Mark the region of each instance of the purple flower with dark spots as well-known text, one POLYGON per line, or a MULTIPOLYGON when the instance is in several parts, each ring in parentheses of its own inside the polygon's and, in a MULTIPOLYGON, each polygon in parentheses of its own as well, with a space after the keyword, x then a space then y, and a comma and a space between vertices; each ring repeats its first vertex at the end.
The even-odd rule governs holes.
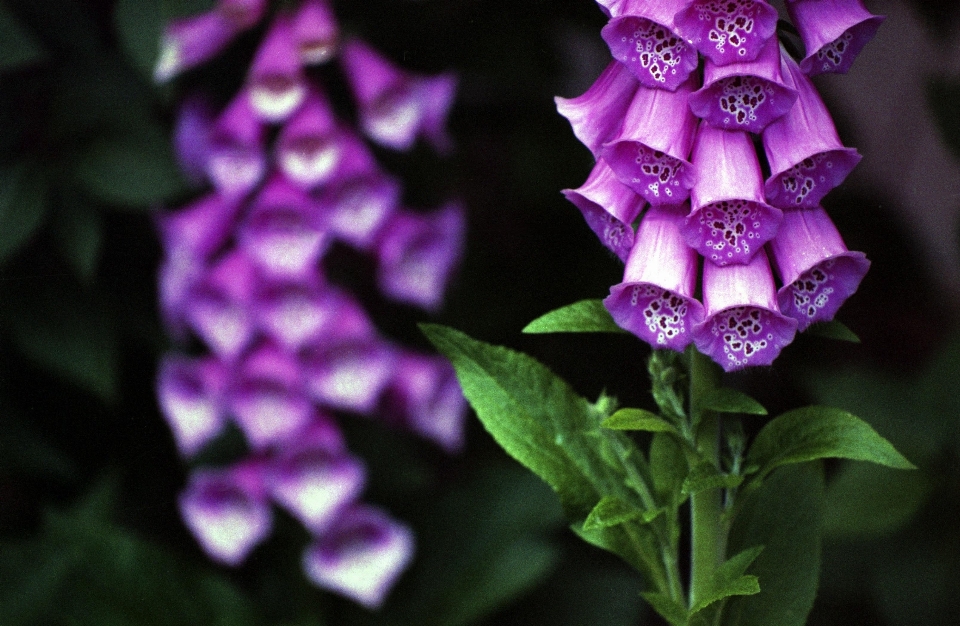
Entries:
POLYGON ((611 51, 613 58, 625 65, 643 85, 653 88, 677 89, 698 66, 698 55, 696 50, 677 34, 674 24, 674 15, 687 4, 687 0, 627 0, 616 3, 612 20, 602 29, 601 34, 611 51))
POLYGON ((703 306, 694 297, 699 262, 696 252, 687 246, 680 233, 688 206, 654 205, 643 216, 637 233, 636 242, 627 261, 622 282, 612 287, 604 304, 618 325, 636 335, 655 348, 666 348, 681 351, 693 341, 692 328, 704 318, 703 306))
POLYGON ((300 360, 307 387, 312 398, 323 406, 367 415, 374 411, 395 367, 397 355, 396 349, 375 335, 340 338, 331 337, 304 348, 300 351, 300 360))
POLYGON ((769 244, 783 286, 778 293, 779 308, 784 314, 798 320, 798 330, 803 331, 813 323, 831 320, 845 300, 856 291, 870 264, 863 253, 848 250, 836 228, 822 207, 810 209, 784 211, 784 218, 777 235, 769 244))
POLYGON ((318 272, 292 278, 266 278, 258 284, 253 305, 258 325, 268 337, 288 350, 294 351, 327 332, 334 326, 338 302, 334 290, 325 284, 318 272))
POLYGON ((217 11, 210 11, 194 16, 172 21, 166 25, 161 42, 161 47, 154 71, 154 80, 159 83, 166 82, 184 71, 204 63, 219 54, 237 34, 238 30, 235 25, 221 13, 217 11))
POLYGON ((555 101, 558 112, 570 122, 575 136, 592 152, 595 158, 599 158, 603 144, 610 140, 620 129, 628 107, 640 83, 623 64, 613 60, 604 70, 595 82, 583 95, 569 99, 555 96, 555 101))
POLYGON ((368 45, 355 39, 344 44, 341 57, 347 79, 359 106, 360 123, 366 135, 379 144, 397 150, 409 150, 419 136, 425 137, 439 152, 449 149, 450 140, 446 133, 446 118, 453 101, 457 80, 451 73, 434 76, 420 76, 399 69, 368 45))
POLYGON ((290 15, 282 14, 275 18, 256 53, 247 75, 247 91, 252 108, 260 118, 267 122, 274 123, 285 121, 300 105, 306 96, 307 84, 293 32, 290 15))
POLYGON ((405 211, 395 211, 381 229, 379 239, 376 245, 377 269, 377 283, 382 293, 390 298, 419 306, 430 311, 437 311, 441 305, 446 288, 462 253, 465 224, 464 209, 458 202, 452 202, 429 214, 422 214, 405 211))
POLYGON ((375 609, 381 606, 394 583, 412 560, 414 549, 414 534, 405 526, 393 520, 380 510, 373 507, 359 505, 351 508, 340 517, 335 526, 317 538, 304 554, 303 565, 308 578, 320 587, 336 592, 352 599, 370 609, 375 609))
POLYGON ((781 211, 764 202, 761 171, 752 141, 746 132, 718 130, 704 123, 700 128, 693 151, 692 161, 697 173, 697 179, 691 192, 692 211, 684 223, 683 232, 686 241, 712 264, 721 265, 748 263, 775 234, 782 216, 781 211))
POLYGON ((776 34, 777 11, 764 0, 695 0, 675 16, 676 29, 686 40, 708 59, 718 65, 754 60, 768 40, 776 34))
POLYGON ((800 94, 796 105, 784 116, 767 127, 762 136, 763 143, 772 174, 765 184, 767 202, 782 208, 815 208, 827 193, 840 184, 859 162, 861 157, 855 149, 843 147, 830 115, 811 81, 785 52, 783 58, 784 81, 800 94))
POLYGON ((300 107, 283 126, 277 139, 275 150, 277 165, 289 180, 304 188, 309 189, 330 181, 335 174, 343 149, 333 110, 325 96, 316 89, 311 89, 300 107))
POLYGON ((163 358, 157 377, 157 395, 162 413, 171 429, 178 449, 185 458, 194 455, 221 432, 226 423, 226 410, 224 396, 229 380, 229 373, 226 366, 215 357, 193 358, 175 354, 169 354, 163 358))
POLYGON ((766 253, 760 250, 747 265, 732 264, 723 267, 707 262, 703 268, 703 302, 705 310, 705 320, 693 328, 693 337, 696 348, 719 364, 726 372, 738 370, 748 366, 769 365, 793 339, 797 328, 797 321, 780 313, 772 273, 766 253))
POLYGON ((797 100, 797 92, 784 83, 781 74, 780 49, 776 38, 771 36, 755 60, 719 65, 706 61, 704 73, 704 87, 690 96, 689 103, 693 113, 714 127, 730 130, 740 130, 759 133, 770 123, 788 112, 797 100))
POLYGON ((634 242, 633 224, 646 203, 644 198, 619 181, 606 162, 599 159, 585 182, 580 188, 563 190, 564 196, 580 210, 586 222, 604 245, 625 262, 634 242))
POLYGON ((251 448, 258 449, 287 440, 310 421, 313 414, 313 407, 306 393, 298 362, 292 355, 273 344, 265 343, 245 355, 237 365, 235 377, 229 391, 229 404, 231 412, 251 448))
POLYGON ((263 178, 267 168, 264 127, 252 109, 246 92, 241 92, 228 105, 215 122, 209 137, 209 145, 205 168, 208 176, 216 189, 222 194, 232 197, 243 197, 253 190, 263 178))
POLYGON ((272 514, 262 483, 264 469, 259 461, 251 461, 227 470, 197 470, 192 473, 189 483, 179 499, 179 508, 185 523, 206 553, 212 558, 227 565, 239 565, 255 547, 269 535, 272 529, 272 514))
POLYGON ((696 87, 696 78, 692 77, 673 91, 639 86, 625 114, 621 131, 603 146, 601 155, 622 183, 626 184, 652 204, 677 204, 686 200, 694 180, 694 167, 687 161, 698 124, 688 105, 688 98, 696 87))
POLYGON ((863 48, 874 36, 885 17, 873 15, 867 11, 861 0, 787 0, 787 10, 803 41, 807 55, 800 63, 800 69, 809 76, 827 72, 846 73, 863 48))
POLYGON ((248 346, 256 333, 256 327, 250 311, 250 305, 258 281, 255 266, 247 256, 239 251, 232 251, 207 270, 204 276, 191 286, 184 306, 186 318, 190 326, 215 354, 227 360, 235 360, 248 346))

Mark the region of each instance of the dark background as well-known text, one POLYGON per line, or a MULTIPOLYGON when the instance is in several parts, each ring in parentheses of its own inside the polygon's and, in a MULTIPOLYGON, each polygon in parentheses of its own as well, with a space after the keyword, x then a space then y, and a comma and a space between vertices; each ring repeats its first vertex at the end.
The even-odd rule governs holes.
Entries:
MULTIPOLYGON (((465 454, 452 458, 407 434, 352 416, 341 417, 352 450, 365 458, 373 475, 366 499, 385 506, 417 530, 419 558, 378 615, 310 587, 298 568, 306 533, 281 513, 274 536, 237 570, 218 567, 206 558, 180 522, 174 503, 188 472, 154 403, 153 384, 156 359, 168 346, 155 307, 155 272, 160 255, 150 211, 180 204, 196 194, 179 175, 168 145, 175 102, 196 87, 223 103, 238 88, 263 28, 244 34, 211 64, 158 89, 149 79, 161 20, 205 9, 203 0, 9 0, 0 3, 0 469, 0 624, 406 624, 415 625, 518 624, 621 625, 659 622, 640 603, 641 582, 623 563, 573 539, 548 488, 507 458, 471 417, 465 454)), ((801 335, 772 366, 728 376, 727 382, 755 396, 773 413, 814 401, 840 406, 865 418, 922 469, 908 474, 849 464, 830 465, 822 588, 810 624, 960 624, 960 338, 954 330, 960 295, 956 218, 960 197, 960 14, 952 1, 887 0, 866 3, 889 18, 848 75, 817 79, 844 139, 865 156, 854 175, 823 201, 851 248, 867 252, 873 269, 838 317, 863 339, 858 346, 801 335)), ((409 154, 377 153, 385 167, 404 178, 408 204, 429 207, 459 196, 470 211, 467 252, 443 310, 435 316, 388 302, 377 295, 368 258, 335 249, 329 272, 356 291, 387 336, 427 350, 415 323, 431 320, 459 328, 477 338, 526 351, 542 360, 591 400, 605 389, 626 405, 649 406, 645 344, 623 335, 521 335, 524 324, 549 310, 581 299, 603 297, 620 278, 621 264, 599 244, 560 190, 581 185, 593 162, 553 106, 552 96, 582 94, 610 58, 598 34, 605 20, 592 0, 358 0, 333 3, 345 31, 363 36, 396 62, 418 72, 456 71, 462 80, 450 123, 457 150, 443 159, 422 145, 409 154)), ((345 94, 337 69, 328 66, 317 73, 337 99, 345 94)))

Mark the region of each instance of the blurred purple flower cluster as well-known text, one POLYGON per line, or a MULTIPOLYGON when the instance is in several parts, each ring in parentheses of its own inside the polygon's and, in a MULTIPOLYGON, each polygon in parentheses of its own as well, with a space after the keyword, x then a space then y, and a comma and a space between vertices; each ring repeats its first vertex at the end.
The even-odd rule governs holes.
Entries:
POLYGON ((808 76, 824 72, 846 72, 864 45, 871 39, 884 18, 870 14, 859 0, 787 0, 787 9, 807 52, 798 63, 780 43, 776 31, 778 12, 764 0, 597 0, 610 19, 601 32, 615 59, 586 93, 573 99, 556 98, 558 111, 570 120, 575 135, 591 150, 597 163, 584 185, 563 193, 581 210, 589 226, 626 265, 624 278, 603 301, 617 323, 654 347, 681 350, 692 343, 728 371, 771 363, 800 329, 832 319, 842 303, 856 290, 870 264, 862 253, 849 251, 819 202, 844 179, 862 158, 854 149, 843 147, 829 113, 808 76), (758 134, 764 150, 758 155, 754 138, 758 134), (764 182, 761 158, 770 168, 764 182))
MULTIPOLYGON (((315 538, 304 554, 303 567, 311 581, 374 609, 413 557, 412 531, 377 508, 360 502, 367 475, 362 461, 349 453, 332 411, 375 416, 426 437, 451 453, 461 449, 466 404, 451 367, 443 358, 407 350, 381 337, 357 299, 326 279, 322 266, 325 251, 337 240, 374 258, 379 288, 386 297, 433 311, 441 305, 447 282, 461 254, 465 214, 455 201, 429 214, 400 208, 401 185, 380 168, 363 139, 337 117, 319 82, 309 76, 310 67, 337 59, 357 104, 363 134, 384 147, 405 151, 422 137, 442 151, 450 147, 444 124, 457 82, 449 75, 430 77, 403 72, 360 40, 341 41, 334 15, 325 0, 304 0, 293 10, 273 14, 248 72, 243 89, 218 113, 196 98, 183 101, 174 142, 185 172, 211 190, 185 207, 162 214, 158 221, 165 256, 159 275, 160 304, 167 328, 185 347, 198 338, 204 349, 166 355, 158 373, 158 399, 181 453, 189 459, 222 433, 230 419, 243 434, 250 454, 231 467, 195 469, 179 503, 183 518, 205 551, 217 561, 236 566, 271 533, 274 503, 302 523, 315 538)), ((172 22, 167 28, 154 78, 163 82, 216 56, 237 34, 267 19, 267 0, 220 0, 209 13, 172 22)))

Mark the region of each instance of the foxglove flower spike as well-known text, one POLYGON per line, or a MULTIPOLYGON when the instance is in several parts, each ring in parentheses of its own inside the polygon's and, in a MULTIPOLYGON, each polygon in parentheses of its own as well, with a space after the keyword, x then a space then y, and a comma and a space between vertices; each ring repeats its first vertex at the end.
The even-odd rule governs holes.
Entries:
POLYGON ((874 36, 885 17, 873 15, 866 10, 861 0, 787 0, 787 10, 803 41, 807 55, 800 63, 801 70, 809 76, 827 72, 846 73, 862 49, 874 36))

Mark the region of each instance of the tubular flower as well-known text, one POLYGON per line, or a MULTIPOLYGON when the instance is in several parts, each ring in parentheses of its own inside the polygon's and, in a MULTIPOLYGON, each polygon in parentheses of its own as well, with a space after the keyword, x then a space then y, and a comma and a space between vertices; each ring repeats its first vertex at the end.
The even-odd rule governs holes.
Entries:
POLYGON ((686 212, 686 206, 655 205, 650 208, 640 224, 636 242, 626 263, 623 282, 612 287, 604 303, 616 323, 655 347, 682 350, 693 340, 692 327, 703 319, 703 307, 694 297, 698 267, 697 253, 686 245, 681 234, 681 228, 686 212))
MULTIPOLYGON (((332 110, 322 87, 307 76, 303 66, 331 61, 339 50, 338 29, 331 7, 322 0, 307 0, 274 17, 249 69, 244 87, 217 113, 197 97, 182 107, 174 139, 183 170, 211 189, 179 209, 161 212, 156 221, 165 257, 158 273, 160 305, 165 325, 185 351, 165 356, 155 381, 158 402, 181 455, 190 461, 233 423, 245 440, 249 454, 227 467, 195 469, 179 499, 181 516, 203 550, 220 563, 239 565, 271 533, 273 505, 283 508, 306 528, 313 540, 301 564, 310 581, 372 608, 378 606, 413 557, 413 533, 380 511, 361 504, 367 476, 362 461, 349 453, 336 421, 338 412, 360 413, 409 430, 452 453, 462 449, 466 402, 449 365, 437 357, 409 353, 380 335, 360 303, 326 276, 323 266, 326 250, 335 242, 347 243, 373 259, 382 294, 433 311, 439 308, 462 251, 465 216, 457 201, 427 214, 401 210, 401 182, 381 168, 363 139, 332 110)), ((373 139, 403 149, 422 136, 439 148, 450 147, 444 124, 456 84, 453 76, 422 77, 396 69, 371 48, 354 42, 340 63, 356 95, 362 124, 373 139)), ((174 23, 169 30, 181 38, 157 70, 166 78, 213 55, 235 33, 260 21, 267 8, 264 0, 218 0, 213 13, 187 25, 174 23)))
POLYGON ((886 17, 873 15, 866 10, 861 0, 787 0, 787 10, 803 41, 807 55, 800 63, 801 70, 809 76, 827 72, 846 73, 862 49, 874 36, 886 17))
POLYGON ((159 83, 166 82, 186 70, 202 64, 220 53, 238 33, 236 26, 219 11, 211 11, 199 15, 170 22, 165 28, 161 43, 161 47, 157 63, 154 69, 154 80, 159 83))
POLYGON ((842 303, 856 291, 870 264, 862 252, 852 252, 847 249, 839 233, 821 206, 813 209, 785 211, 780 230, 770 246, 783 287, 778 291, 778 303, 782 312, 798 321, 801 332, 813 323, 832 320, 842 303))
POLYGON ((769 202, 782 208, 815 208, 827 193, 842 182, 862 158, 855 149, 844 147, 840 141, 829 113, 811 82, 788 55, 783 54, 784 78, 786 83, 794 87, 800 95, 796 104, 785 116, 768 126, 762 135, 763 143, 772 174, 765 184, 765 192, 769 202))
POLYGON ((848 251, 820 203, 827 193, 842 182, 861 158, 857 151, 842 145, 829 114, 806 74, 845 70, 884 18, 869 14, 859 0, 787 0, 788 8, 808 51, 799 65, 778 42, 776 10, 763 0, 596 0, 609 21, 601 33, 614 58, 586 93, 573 99, 555 98, 558 112, 569 120, 575 136, 594 153, 595 165, 581 188, 563 190, 601 242, 626 264, 623 281, 612 287, 604 303, 616 323, 656 348, 682 350, 691 343, 729 371, 771 363, 796 334, 813 323, 832 319, 840 306, 856 289, 870 265, 862 253, 848 251), (764 182, 755 146, 760 134, 771 176, 764 182), (702 73, 690 64, 690 47, 705 57, 702 73), (781 283, 775 282, 771 257, 781 283))

